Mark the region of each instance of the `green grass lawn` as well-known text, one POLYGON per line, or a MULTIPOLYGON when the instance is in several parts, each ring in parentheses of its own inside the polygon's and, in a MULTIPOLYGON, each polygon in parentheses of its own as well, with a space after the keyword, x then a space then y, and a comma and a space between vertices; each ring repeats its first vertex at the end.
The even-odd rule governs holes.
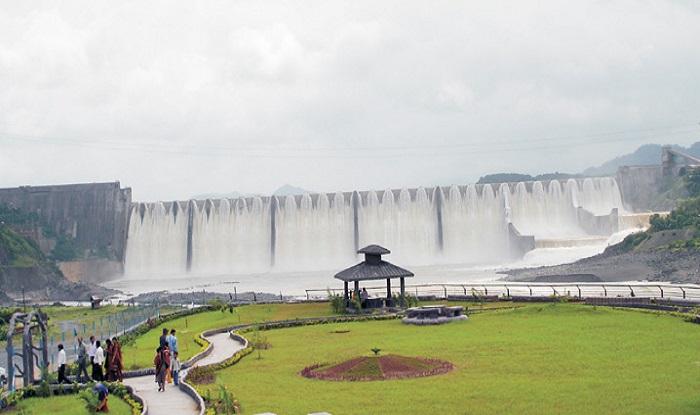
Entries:
POLYGON ((176 330, 177 334, 180 359, 183 362, 191 358, 203 348, 193 340, 201 333, 209 330, 242 324, 308 317, 320 317, 330 315, 331 309, 328 303, 305 303, 301 304, 275 304, 251 305, 233 308, 233 314, 226 309, 222 311, 211 311, 171 320, 151 330, 136 340, 134 344, 123 347, 123 355, 124 367, 128 370, 152 366, 155 353, 163 327, 176 330))
MULTIPOLYGON (((216 397, 219 383, 231 387, 247 413, 303 414, 326 411, 335 415, 356 414, 693 414, 700 413, 700 358, 700 327, 669 315, 568 304, 535 304, 520 308, 472 315, 468 321, 432 326, 403 325, 399 320, 327 324, 260 332, 272 345, 271 349, 249 355, 235 365, 220 372, 216 384, 208 386, 216 397), (380 348, 382 353, 432 358, 452 362, 457 368, 448 374, 433 377, 373 382, 332 382, 304 378, 298 374, 305 367, 317 363, 340 362, 360 355, 373 356, 372 348, 380 348)), ((266 312, 267 320, 277 319, 276 312, 266 312)))
MULTIPOLYGON (((69 395, 56 396, 49 398, 37 398, 22 399, 16 406, 9 408, 8 412, 2 412, 9 414, 29 414, 38 415, 42 414, 63 415, 88 415, 89 413, 84 402, 78 398, 74 393, 69 395)), ((124 400, 110 395, 108 399, 108 404, 111 415, 132 415, 132 409, 124 400)))

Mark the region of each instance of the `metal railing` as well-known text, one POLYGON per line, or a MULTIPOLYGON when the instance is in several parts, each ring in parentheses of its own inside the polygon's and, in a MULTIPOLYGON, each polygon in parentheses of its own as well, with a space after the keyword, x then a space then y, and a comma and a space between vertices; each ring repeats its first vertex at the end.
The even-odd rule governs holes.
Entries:
MULTIPOLYGON (((434 297, 438 299, 463 299, 467 297, 478 298, 484 296, 496 296, 500 298, 523 297, 540 297, 563 296, 576 297, 582 299, 592 297, 647 297, 661 299, 678 299, 700 301, 700 285, 694 284, 680 284, 656 282, 594 283, 546 283, 524 282, 483 282, 485 283, 443 284, 422 284, 406 285, 406 292, 417 297, 434 297)), ((305 289, 307 300, 321 300, 328 299, 329 295, 343 295, 343 289, 305 289)), ((364 286, 373 297, 386 297, 386 286, 364 286)))

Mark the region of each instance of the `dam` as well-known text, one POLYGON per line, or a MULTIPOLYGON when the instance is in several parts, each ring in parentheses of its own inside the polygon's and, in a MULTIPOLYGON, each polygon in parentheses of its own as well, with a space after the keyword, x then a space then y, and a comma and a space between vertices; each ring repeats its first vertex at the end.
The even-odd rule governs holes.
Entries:
POLYGON ((356 249, 371 244, 386 246, 392 251, 391 261, 412 267, 421 267, 436 280, 435 267, 460 275, 466 267, 502 267, 524 258, 531 265, 543 265, 538 258, 552 249, 558 250, 558 263, 576 260, 566 249, 587 251, 584 255, 595 255, 612 235, 611 243, 619 240, 618 235, 648 226, 648 217, 669 175, 681 177, 680 167, 672 169, 660 166, 621 167, 615 176, 515 183, 476 184, 415 188, 224 199, 153 202, 132 201, 130 188, 122 188, 119 182, 34 186, 0 189, 0 208, 24 212, 41 220, 42 226, 28 225, 16 231, 36 241, 46 255, 50 255, 60 237, 73 241, 81 248, 81 257, 58 263, 65 276, 74 281, 102 282, 126 278, 132 281, 160 280, 162 276, 202 281, 213 278, 241 280, 241 275, 283 279, 282 273, 293 273, 295 279, 303 278, 302 273, 326 274, 358 261, 356 249))
POLYGON ((620 220, 629 212, 623 204, 622 193, 614 177, 600 177, 560 181, 465 185, 445 187, 364 191, 210 200, 133 203, 129 214, 124 266, 126 275, 210 274, 227 275, 340 269, 357 261, 357 248, 371 244, 386 246, 392 251, 392 262, 410 266, 427 266, 439 264, 463 264, 484 265, 504 263, 520 258, 537 246, 559 240, 602 239, 636 225, 631 221, 620 220))

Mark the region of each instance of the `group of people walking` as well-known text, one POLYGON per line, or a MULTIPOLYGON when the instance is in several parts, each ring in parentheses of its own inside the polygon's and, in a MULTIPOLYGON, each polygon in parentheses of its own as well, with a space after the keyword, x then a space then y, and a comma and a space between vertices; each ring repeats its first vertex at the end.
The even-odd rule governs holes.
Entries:
POLYGON ((164 392, 166 383, 170 383, 172 381, 175 385, 179 385, 179 373, 181 369, 181 364, 178 357, 178 343, 175 329, 170 330, 168 335, 168 328, 163 328, 163 332, 159 339, 159 345, 156 350, 156 354, 154 358, 155 372, 155 381, 158 385, 158 392, 164 392))
MULTIPOLYGON (((84 383, 90 380, 97 382, 105 381, 112 382, 123 381, 123 367, 121 347, 116 336, 105 341, 105 347, 91 335, 87 346, 82 337, 77 335, 77 358, 78 372, 75 379, 80 383, 84 383), (88 375, 88 363, 91 368, 91 375, 88 375)), ((165 327, 159 339, 159 343, 154 360, 156 381, 159 387, 158 391, 165 391, 165 383, 173 383, 179 386, 179 373, 181 369, 181 363, 178 356, 178 342, 175 328, 169 331, 165 327)), ((67 357, 63 344, 58 344, 58 383, 64 383, 69 382, 66 375, 67 357)))
MULTIPOLYGON (((76 379, 80 384, 91 380, 96 381, 123 382, 123 365, 121 347, 116 336, 111 339, 106 339, 104 348, 100 340, 96 340, 94 336, 89 337, 90 342, 87 347, 82 337, 77 335, 77 361, 78 369, 76 379), (91 368, 91 375, 88 375, 88 363, 91 368)), ((63 344, 58 344, 58 383, 68 382, 66 375, 66 371, 67 359, 63 344)))

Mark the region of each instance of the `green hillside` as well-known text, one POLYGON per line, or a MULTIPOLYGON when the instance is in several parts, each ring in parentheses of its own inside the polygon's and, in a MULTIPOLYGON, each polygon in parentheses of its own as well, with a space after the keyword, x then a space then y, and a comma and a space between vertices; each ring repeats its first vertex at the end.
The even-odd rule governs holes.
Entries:
POLYGON ((38 265, 44 258, 44 256, 33 241, 23 237, 3 223, 0 227, 0 267, 29 267, 38 265))
POLYGON ((654 237, 658 240, 666 241, 662 246, 656 246, 657 249, 691 249, 700 250, 700 168, 685 175, 682 182, 691 197, 679 203, 677 207, 671 211, 668 216, 653 215, 650 219, 650 227, 647 231, 629 235, 622 243, 610 248, 621 252, 638 249, 643 246, 654 237), (665 234, 671 236, 670 240, 657 237, 665 234))

